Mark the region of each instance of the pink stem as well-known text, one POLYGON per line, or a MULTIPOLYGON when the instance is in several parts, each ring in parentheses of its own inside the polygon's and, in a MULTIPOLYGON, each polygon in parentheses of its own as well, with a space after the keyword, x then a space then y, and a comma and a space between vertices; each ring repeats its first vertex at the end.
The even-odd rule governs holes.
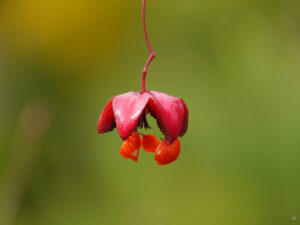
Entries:
POLYGON ((143 22, 144 32, 148 48, 150 52, 150 56, 149 59, 148 59, 143 71, 142 88, 142 92, 145 92, 146 90, 145 84, 147 72, 147 69, 151 62, 155 57, 156 56, 154 52, 151 47, 149 39, 146 28, 145 14, 145 10, 146 0, 143 0, 143 22))

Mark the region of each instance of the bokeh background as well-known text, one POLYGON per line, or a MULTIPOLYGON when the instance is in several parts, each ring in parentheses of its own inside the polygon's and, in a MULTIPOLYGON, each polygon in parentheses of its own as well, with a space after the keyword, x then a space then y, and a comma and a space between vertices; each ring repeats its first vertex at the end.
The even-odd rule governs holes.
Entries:
MULTIPOLYGON (((141 72, 149 55, 143 35, 141 15, 142 1, 100 0, 1 0, 0 8, 0 225, 163 225, 201 224, 212 225, 277 225, 300 224, 300 12, 300 0, 227 0, 149 1, 147 5, 147 20, 152 47, 158 56, 150 66, 147 81, 147 88, 164 92, 185 99, 190 111, 189 130, 183 139, 181 155, 175 163, 163 167, 157 166, 151 155, 141 151, 138 163, 123 159, 118 152, 122 142, 116 131, 102 135, 96 134, 98 117, 109 98, 123 92, 141 90, 141 72)), ((150 120, 155 135, 162 137, 154 121, 150 120)))

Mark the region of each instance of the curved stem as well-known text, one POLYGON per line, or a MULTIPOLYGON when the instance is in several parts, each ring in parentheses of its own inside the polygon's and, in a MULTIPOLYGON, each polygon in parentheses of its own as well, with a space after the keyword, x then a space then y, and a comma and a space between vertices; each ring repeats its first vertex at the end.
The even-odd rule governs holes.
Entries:
POLYGON ((156 55, 155 54, 151 47, 149 39, 146 28, 145 14, 145 10, 146 0, 143 0, 143 22, 144 32, 148 48, 150 52, 150 56, 146 63, 146 64, 143 71, 142 88, 142 92, 145 92, 146 90, 145 84, 147 72, 148 67, 153 59, 154 59, 156 55))

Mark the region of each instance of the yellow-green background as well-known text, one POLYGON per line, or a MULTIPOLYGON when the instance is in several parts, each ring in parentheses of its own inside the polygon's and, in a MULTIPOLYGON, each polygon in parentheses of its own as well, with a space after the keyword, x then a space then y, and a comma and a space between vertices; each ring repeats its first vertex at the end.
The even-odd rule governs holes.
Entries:
MULTIPOLYGON (((110 97, 129 91, 140 90, 142 69, 149 55, 142 31, 141 14, 142 1, 106 0, 1 0, 0 5, 0 225, 7 225, 216 225, 277 225, 300 224, 300 21, 300 0, 189 0, 185 1, 149 0, 147 7, 147 20, 151 42, 158 58, 151 65, 147 79, 147 88, 184 98, 190 111, 189 130, 181 140, 182 146, 181 155, 175 163, 163 167, 157 166, 151 155, 141 151, 138 163, 123 159, 118 152, 122 142, 116 131, 102 135, 97 134, 97 119, 110 97), (292 216, 299 216, 294 222, 292 216)), ((150 120, 154 132, 157 136, 162 137, 154 121, 150 120)))

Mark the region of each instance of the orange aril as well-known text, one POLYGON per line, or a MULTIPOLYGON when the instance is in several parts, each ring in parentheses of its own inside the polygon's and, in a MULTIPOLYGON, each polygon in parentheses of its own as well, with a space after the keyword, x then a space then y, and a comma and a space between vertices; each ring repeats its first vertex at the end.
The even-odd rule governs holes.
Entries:
POLYGON ((159 144, 161 143, 160 140, 159 140, 154 136, 150 134, 146 134, 148 135, 144 135, 141 140, 141 144, 143 148, 146 152, 153 153, 155 153, 159 144))
POLYGON ((139 152, 140 148, 140 136, 138 132, 135 132, 124 141, 122 146, 120 150, 120 154, 125 158, 130 158, 136 162, 138 161, 139 152))
POLYGON ((166 141, 166 139, 163 140, 157 148, 155 156, 154 160, 155 159, 158 163, 160 165, 165 165, 170 163, 174 161, 178 158, 180 151, 180 142, 178 138, 176 140, 168 144, 166 141))

